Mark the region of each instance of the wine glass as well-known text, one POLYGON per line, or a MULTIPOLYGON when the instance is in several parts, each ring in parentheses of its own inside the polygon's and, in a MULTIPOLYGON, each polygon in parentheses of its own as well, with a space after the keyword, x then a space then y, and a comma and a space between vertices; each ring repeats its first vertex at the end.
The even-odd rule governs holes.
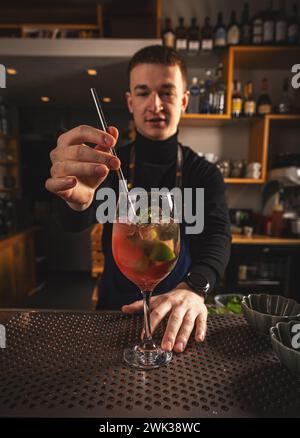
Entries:
POLYGON ((140 195, 130 193, 120 192, 113 229, 112 240, 112 250, 115 262, 122 273, 130 280, 138 286, 143 297, 144 311, 144 325, 143 340, 137 345, 124 351, 124 361, 134 367, 145 370, 159 367, 168 363, 172 357, 172 352, 166 352, 156 345, 151 335, 150 316, 150 299, 154 289, 175 267, 180 251, 180 229, 176 214, 175 202, 173 194, 169 192, 149 193, 145 192, 140 195))

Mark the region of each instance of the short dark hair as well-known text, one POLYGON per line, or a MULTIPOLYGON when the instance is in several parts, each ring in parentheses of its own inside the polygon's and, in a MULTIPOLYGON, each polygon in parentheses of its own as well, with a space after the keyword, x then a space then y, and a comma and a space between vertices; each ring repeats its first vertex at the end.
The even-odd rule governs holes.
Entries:
POLYGON ((140 64, 161 64, 167 66, 175 66, 177 65, 180 69, 185 86, 187 87, 188 79, 187 68, 183 58, 175 49, 159 45, 153 45, 142 48, 134 54, 130 61, 129 60, 127 71, 129 80, 130 74, 134 67, 140 64))

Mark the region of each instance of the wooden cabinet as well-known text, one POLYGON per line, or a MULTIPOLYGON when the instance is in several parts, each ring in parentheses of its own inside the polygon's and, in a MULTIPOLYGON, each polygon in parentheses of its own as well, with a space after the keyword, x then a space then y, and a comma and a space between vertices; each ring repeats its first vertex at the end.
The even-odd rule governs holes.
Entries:
POLYGON ((4 240, 0 241, 0 307, 20 307, 26 298, 36 286, 36 272, 35 249, 35 228, 8 238, 4 240))

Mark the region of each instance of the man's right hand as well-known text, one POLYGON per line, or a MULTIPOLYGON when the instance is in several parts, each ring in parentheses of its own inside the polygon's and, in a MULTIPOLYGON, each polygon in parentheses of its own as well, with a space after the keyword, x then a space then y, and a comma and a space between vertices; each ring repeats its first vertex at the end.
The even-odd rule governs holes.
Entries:
POLYGON ((77 211, 82 211, 86 209, 91 205, 95 191, 107 176, 110 170, 116 170, 120 168, 120 160, 112 155, 109 149, 115 146, 118 136, 118 130, 114 127, 108 127, 108 133, 87 125, 83 125, 74 128, 61 135, 58 139, 56 147, 50 152, 50 158, 52 163, 51 172, 51 177, 45 181, 45 185, 46 189, 59 196, 66 201, 71 208, 77 211), (86 142, 96 144, 94 149, 84 144, 86 142))

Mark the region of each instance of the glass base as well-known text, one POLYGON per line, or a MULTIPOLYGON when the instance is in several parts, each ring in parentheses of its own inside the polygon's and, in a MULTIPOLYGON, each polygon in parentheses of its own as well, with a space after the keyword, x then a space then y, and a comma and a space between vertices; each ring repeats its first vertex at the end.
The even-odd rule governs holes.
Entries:
POLYGON ((162 366, 166 365, 171 361, 172 357, 172 352, 166 352, 160 348, 156 348, 153 350, 143 350, 140 346, 136 346, 129 349, 124 350, 123 356, 124 360, 129 366, 142 370, 148 370, 158 368, 162 366))

